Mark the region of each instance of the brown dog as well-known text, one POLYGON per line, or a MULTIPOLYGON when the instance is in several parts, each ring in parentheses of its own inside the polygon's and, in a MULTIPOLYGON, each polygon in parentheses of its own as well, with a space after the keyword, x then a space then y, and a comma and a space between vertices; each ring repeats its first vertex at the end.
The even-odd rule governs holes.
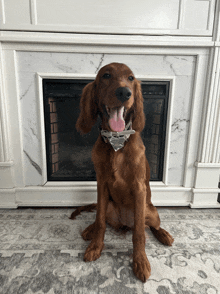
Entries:
MULTIPOLYGON (((149 164, 145 156, 145 148, 141 138, 140 133, 143 129, 145 124, 145 118, 143 110, 143 100, 140 83, 137 81, 132 72, 126 65, 118 63, 112 63, 100 69, 94 82, 88 84, 83 91, 80 103, 81 112, 76 124, 77 130, 83 133, 88 133, 96 122, 98 114, 101 118, 102 122, 101 127, 102 131, 93 147, 92 158, 95 168, 97 179, 98 198, 97 203, 97 212, 95 222, 85 229, 82 234, 83 240, 91 240, 84 256, 84 261, 94 261, 100 257, 104 244, 104 236, 106 228, 106 222, 116 229, 126 226, 132 228, 133 232, 133 271, 137 278, 144 282, 149 278, 151 271, 150 265, 145 252, 145 227, 148 226, 154 235, 161 243, 171 246, 174 240, 170 234, 160 227, 160 219, 157 211, 151 202, 151 192, 149 184, 150 174, 149 164)), ((72 219, 84 209, 80 208, 71 215, 72 219)))

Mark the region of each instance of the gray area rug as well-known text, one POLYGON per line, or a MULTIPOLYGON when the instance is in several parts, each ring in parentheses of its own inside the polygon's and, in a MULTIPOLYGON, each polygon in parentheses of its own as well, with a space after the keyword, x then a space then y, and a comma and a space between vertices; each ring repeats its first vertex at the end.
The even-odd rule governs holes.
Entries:
POLYGON ((159 243, 147 229, 146 252, 151 265, 152 273, 148 281, 144 284, 137 280, 132 271, 132 236, 130 232, 124 237, 115 232, 108 226, 105 237, 105 247, 101 256, 97 261, 89 263, 83 262, 83 254, 88 244, 80 236, 81 231, 94 221, 95 213, 84 212, 74 220, 68 219, 73 209, 34 209, 0 210, 0 294, 30 294, 35 293, 39 294, 46 293, 50 294, 115 293, 124 293, 169 294, 173 293, 184 294, 192 293, 209 294, 220 293, 220 210, 163 209, 158 209, 162 223, 162 227, 170 232, 175 240, 172 247, 166 247, 159 243))

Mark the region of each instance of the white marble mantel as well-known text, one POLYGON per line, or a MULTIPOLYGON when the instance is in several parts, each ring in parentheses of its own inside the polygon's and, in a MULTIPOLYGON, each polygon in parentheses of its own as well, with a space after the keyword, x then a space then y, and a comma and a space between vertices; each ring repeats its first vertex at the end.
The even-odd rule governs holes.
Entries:
POLYGON ((69 206, 85 204, 96 201, 96 182, 47 182, 42 83, 42 78, 94 78, 100 67, 111 62, 119 62, 126 63, 140 80, 163 80, 170 81, 170 92, 165 151, 164 172, 163 181, 151 184, 153 195, 153 201, 155 205, 177 205, 196 207, 220 207, 217 199, 220 192, 218 186, 220 171, 220 107, 219 90, 220 64, 219 17, 216 11, 214 30, 202 36, 181 36, 179 32, 178 37, 174 35, 166 36, 150 36, 77 34, 24 32, 16 32, 4 31, 0 32, 0 207, 37 206, 69 206))

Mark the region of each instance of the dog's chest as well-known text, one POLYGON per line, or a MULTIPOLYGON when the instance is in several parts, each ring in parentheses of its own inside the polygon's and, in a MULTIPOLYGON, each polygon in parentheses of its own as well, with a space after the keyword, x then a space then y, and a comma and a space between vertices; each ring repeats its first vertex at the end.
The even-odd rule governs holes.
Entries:
POLYGON ((128 178, 131 177, 132 173, 131 159, 125 154, 123 152, 119 152, 115 154, 110 159, 110 163, 109 167, 111 171, 112 176, 116 181, 120 179, 120 181, 122 180, 126 181, 130 179, 128 178))
POLYGON ((132 185, 131 184, 133 180, 133 175, 132 168, 129 164, 129 161, 123 153, 118 153, 112 160, 110 166, 109 164, 109 169, 111 176, 109 180, 108 185, 110 192, 111 195, 115 202, 117 202, 123 205, 125 205, 130 204, 132 191, 131 190, 132 185))

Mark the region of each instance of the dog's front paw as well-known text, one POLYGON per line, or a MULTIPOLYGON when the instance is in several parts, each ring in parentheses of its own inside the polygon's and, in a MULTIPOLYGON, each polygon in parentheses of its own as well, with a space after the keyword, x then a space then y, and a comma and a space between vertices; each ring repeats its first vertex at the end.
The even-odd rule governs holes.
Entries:
POLYGON ((139 254, 138 256, 134 257, 133 264, 133 271, 136 277, 140 280, 145 283, 146 281, 149 277, 151 273, 151 269, 150 264, 146 255, 144 254, 139 254))
POLYGON ((104 246, 103 242, 101 245, 99 245, 95 244, 97 243, 91 242, 89 246, 88 246, 84 255, 84 260, 85 262, 94 261, 100 257, 102 250, 104 246))

